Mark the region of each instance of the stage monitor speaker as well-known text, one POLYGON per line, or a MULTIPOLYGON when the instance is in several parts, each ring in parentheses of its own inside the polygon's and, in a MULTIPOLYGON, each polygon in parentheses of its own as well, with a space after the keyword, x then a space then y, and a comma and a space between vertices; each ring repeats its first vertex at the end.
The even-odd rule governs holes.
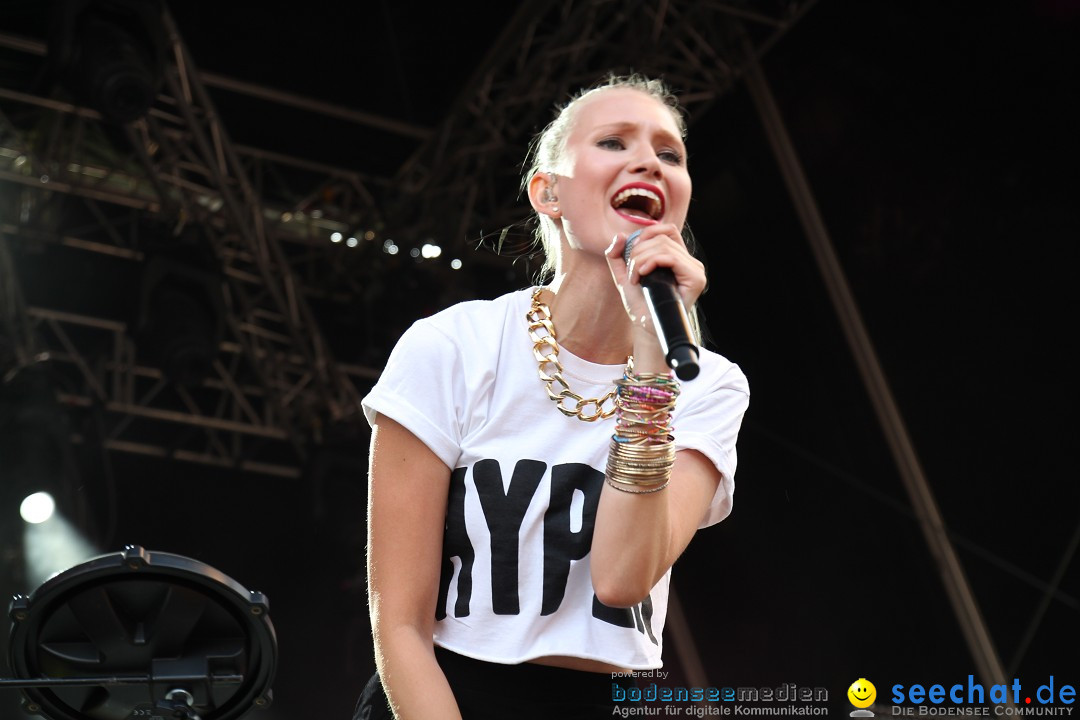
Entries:
POLYGON ((267 598, 260 592, 251 592, 214 568, 186 557, 128 546, 121 552, 97 557, 56 575, 27 596, 16 595, 11 604, 10 661, 16 680, 0 681, 0 685, 22 688, 25 710, 53 720, 126 720, 161 717, 195 720, 230 720, 271 702, 270 686, 276 669, 277 644, 267 598))

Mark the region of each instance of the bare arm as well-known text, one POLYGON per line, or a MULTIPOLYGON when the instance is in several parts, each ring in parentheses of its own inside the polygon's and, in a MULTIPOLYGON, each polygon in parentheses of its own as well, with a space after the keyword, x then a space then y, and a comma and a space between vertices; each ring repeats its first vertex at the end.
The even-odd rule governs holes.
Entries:
POLYGON ((440 570, 442 540, 451 470, 420 440, 397 422, 380 414, 373 428, 370 459, 368 510, 368 570, 369 602, 378 670, 395 714, 400 720, 427 719, 461 720, 455 699, 434 654, 432 636, 440 570))
POLYGON ((720 480, 720 474, 709 460, 696 450, 678 451, 669 486, 660 492, 645 494, 624 493, 605 484, 601 495, 591 549, 592 580, 598 599, 610 607, 628 607, 641 602, 686 548, 696 531, 720 480))
MULTIPOLYGON (((643 494, 626 493, 605 484, 600 500, 591 549, 592 580, 598 599, 608 606, 625 607, 640 603, 686 548, 697 529, 722 478, 716 467, 702 453, 692 450, 678 451, 668 487, 658 492, 643 494)), ((656 333, 650 322, 638 279, 658 267, 669 267, 674 273, 685 305, 690 308, 705 287, 704 266, 689 254, 676 227, 657 225, 645 230, 635 245, 630 266, 624 263, 622 255, 625 240, 620 237, 608 250, 609 267, 632 324, 635 370, 639 373, 667 373, 668 369, 656 333)))

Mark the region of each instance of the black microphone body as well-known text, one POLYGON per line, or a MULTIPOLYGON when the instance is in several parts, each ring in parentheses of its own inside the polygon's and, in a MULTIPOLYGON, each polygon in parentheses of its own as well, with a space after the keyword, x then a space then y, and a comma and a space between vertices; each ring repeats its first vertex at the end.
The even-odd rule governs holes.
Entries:
MULTIPOLYGON (((694 341, 687 313, 677 289, 677 285, 673 271, 665 267, 658 267, 646 275, 640 276, 639 280, 668 366, 673 369, 680 380, 692 380, 699 374, 698 349, 694 341)), ((631 247, 642 231, 635 231, 627 240, 623 254, 625 262, 629 263, 631 247)))

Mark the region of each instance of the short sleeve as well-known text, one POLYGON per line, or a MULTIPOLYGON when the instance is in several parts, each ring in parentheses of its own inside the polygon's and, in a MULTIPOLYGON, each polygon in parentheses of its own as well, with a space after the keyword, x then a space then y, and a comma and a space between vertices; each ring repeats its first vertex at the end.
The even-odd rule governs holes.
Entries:
POLYGON ((377 414, 382 414, 401 424, 425 444, 451 469, 456 466, 460 453, 463 404, 466 394, 461 354, 456 344, 430 321, 422 320, 413 324, 401 337, 392 352, 378 381, 361 403, 368 423, 374 425, 377 414))
POLYGON ((743 418, 749 402, 749 387, 745 376, 737 365, 728 363, 723 371, 694 381, 704 380, 710 384, 700 393, 696 392, 691 396, 684 392, 677 405, 674 430, 676 450, 691 449, 700 452, 711 461, 722 475, 720 484, 699 526, 703 528, 720 522, 731 512, 734 490, 734 478, 737 462, 736 443, 743 418))

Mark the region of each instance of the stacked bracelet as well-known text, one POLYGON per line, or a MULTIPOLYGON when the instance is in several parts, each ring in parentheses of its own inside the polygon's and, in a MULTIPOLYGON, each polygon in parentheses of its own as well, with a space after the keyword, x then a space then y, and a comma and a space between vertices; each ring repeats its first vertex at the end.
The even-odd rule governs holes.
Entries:
POLYGON ((671 415, 680 390, 678 382, 669 375, 651 374, 635 374, 628 372, 616 383, 616 425, 609 451, 606 476, 608 484, 621 491, 638 494, 656 492, 667 487, 675 457, 671 421, 671 415))

